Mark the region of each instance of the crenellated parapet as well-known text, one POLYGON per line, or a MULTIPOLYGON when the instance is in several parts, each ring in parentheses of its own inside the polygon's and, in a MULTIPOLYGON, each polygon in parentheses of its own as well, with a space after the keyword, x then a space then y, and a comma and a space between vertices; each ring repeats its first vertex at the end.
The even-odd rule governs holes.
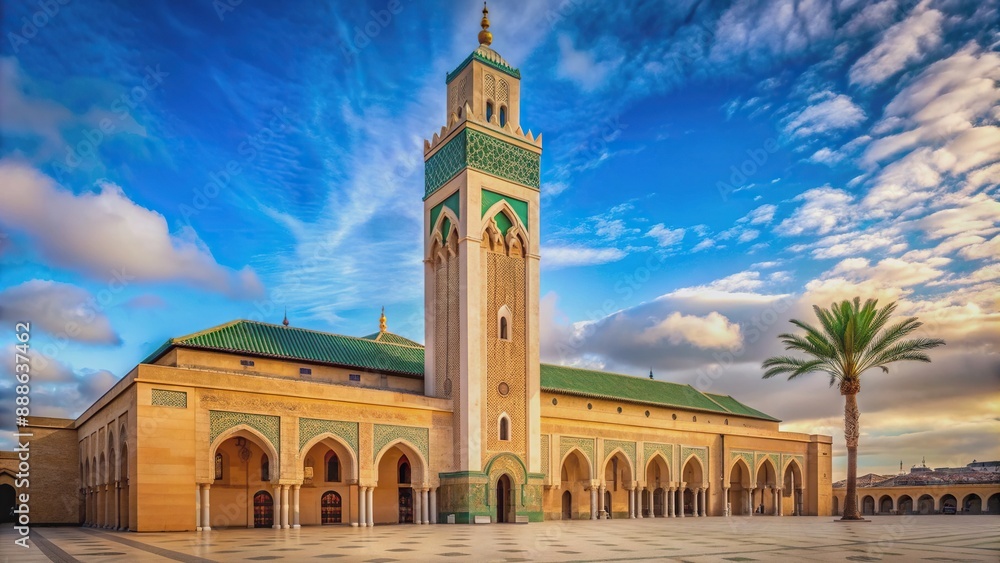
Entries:
POLYGON ((425 158, 441 145, 443 141, 448 140, 452 133, 468 122, 476 123, 487 127, 493 130, 507 135, 517 140, 525 142, 542 150, 542 133, 536 137, 530 129, 525 133, 520 126, 514 127, 510 121, 500 126, 498 114, 493 114, 488 121, 485 115, 476 115, 467 102, 461 111, 452 112, 448 117, 448 123, 444 126, 429 140, 425 140, 424 145, 425 158))

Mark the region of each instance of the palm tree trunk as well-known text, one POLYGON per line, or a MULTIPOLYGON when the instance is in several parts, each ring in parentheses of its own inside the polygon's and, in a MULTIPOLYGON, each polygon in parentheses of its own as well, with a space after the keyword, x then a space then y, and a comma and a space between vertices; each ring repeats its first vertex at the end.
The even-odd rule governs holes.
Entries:
POLYGON ((859 419, 860 414, 855 393, 845 394, 845 436, 848 454, 847 490, 844 505, 842 520, 857 520, 861 519, 857 501, 857 452, 860 433, 859 419))

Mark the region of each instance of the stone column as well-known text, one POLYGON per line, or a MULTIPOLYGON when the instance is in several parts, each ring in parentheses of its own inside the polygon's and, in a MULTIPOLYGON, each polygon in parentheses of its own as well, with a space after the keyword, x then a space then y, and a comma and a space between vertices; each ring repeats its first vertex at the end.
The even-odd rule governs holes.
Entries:
POLYGON ((755 487, 748 490, 749 496, 749 516, 752 517, 755 511, 754 502, 754 497, 755 487))
POLYGON ((782 489, 778 488, 780 489, 776 489, 776 494, 778 503, 777 506, 777 516, 783 516, 783 494, 782 489))
POLYGON ((430 524, 434 524, 438 523, 437 500, 437 488, 432 488, 429 493, 430 515, 430 524))
POLYGON ((663 493, 664 499, 663 505, 664 507, 664 517, 675 517, 674 494, 674 490, 673 486, 668 488, 665 488, 663 493))
POLYGON ((374 524, 374 487, 367 487, 367 500, 368 510, 367 514, 368 520, 368 526, 373 528, 374 524))
POLYGON ((677 501, 677 505, 675 508, 675 513, 677 508, 679 508, 679 514, 678 516, 682 518, 686 517, 685 515, 684 496, 685 498, 686 483, 682 482, 675 492, 675 497, 680 497, 676 499, 677 501))
POLYGON ((724 487, 723 492, 724 490, 724 517, 730 517, 731 515, 730 491, 730 487, 724 487))
POLYGON ((601 484, 598 488, 598 519, 605 519, 606 508, 605 505, 605 498, 604 494, 605 490, 605 486, 601 484))
POLYGON ((430 489, 426 488, 423 491, 423 520, 424 524, 430 524, 430 489))
POLYGON ((210 520, 210 490, 211 484, 206 483, 201 485, 202 493, 202 499, 201 503, 202 513, 202 531, 211 531, 210 520))
POLYGON ((772 515, 776 516, 780 515, 780 507, 781 493, 780 489, 776 487, 772 487, 772 495, 774 500, 773 502, 772 515))
POLYGON ((296 529, 300 528, 300 484, 295 484, 293 487, 293 516, 292 527, 296 529))
POLYGON ((359 509, 359 526, 363 527, 367 526, 366 502, 367 496, 367 488, 359 486, 358 488, 359 492, 359 499, 358 503, 359 509))
POLYGON ((701 511, 702 493, 703 489, 697 488, 693 490, 693 517, 698 517, 702 516, 701 511))
POLYGON ((640 519, 644 518, 643 513, 644 505, 645 487, 638 489, 637 499, 638 503, 637 509, 637 513, 636 517, 640 519))
MULTIPOLYGON (((272 529, 281 529, 281 522, 280 520, 282 496, 281 485, 274 485, 273 508, 274 506, 273 513, 274 515, 272 529)), ((253 527, 252 521, 247 527, 253 527)))
POLYGON ((591 514, 591 520, 596 520, 598 511, 597 495, 598 493, 596 488, 592 485, 590 488, 591 498, 590 506, 591 514))
POLYGON ((634 489, 628 489, 628 518, 633 520, 634 516, 634 489))
POLYGON ((413 524, 422 524, 422 490, 418 489, 413 489, 413 524))
POLYGON ((291 486, 286 484, 282 486, 282 529, 290 529, 290 496, 291 486))
MULTIPOLYGON (((801 516, 803 515, 803 509, 802 504, 804 496, 804 489, 800 488, 796 490, 796 515, 801 516)), ((895 503, 895 500, 892 501, 895 503)))
POLYGON ((195 493, 196 501, 196 531, 202 531, 202 520, 201 497, 201 484, 196 483, 196 495, 195 493))

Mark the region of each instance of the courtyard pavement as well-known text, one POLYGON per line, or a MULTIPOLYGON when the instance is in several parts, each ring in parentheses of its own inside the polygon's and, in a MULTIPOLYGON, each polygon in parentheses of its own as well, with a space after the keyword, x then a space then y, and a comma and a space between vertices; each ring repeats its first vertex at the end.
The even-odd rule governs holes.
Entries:
POLYGON ((9 523, 0 530, 0 561, 7 563, 57 562, 264 561, 364 561, 370 562, 458 560, 463 561, 896 561, 1000 561, 1000 516, 941 515, 937 516, 875 516, 870 523, 836 523, 832 517, 752 517, 550 522, 521 525, 390 525, 371 528, 332 527, 305 527, 298 530, 236 529, 178 533, 124 533, 78 527, 32 528, 30 550, 14 545, 15 534, 9 523))

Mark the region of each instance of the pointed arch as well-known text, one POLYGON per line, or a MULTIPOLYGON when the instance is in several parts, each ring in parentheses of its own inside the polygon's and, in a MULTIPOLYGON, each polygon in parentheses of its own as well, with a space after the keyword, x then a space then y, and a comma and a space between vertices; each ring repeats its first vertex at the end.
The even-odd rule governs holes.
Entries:
POLYGON ((414 487, 420 487, 429 486, 429 467, 427 459, 423 456, 419 449, 407 440, 403 438, 398 438, 383 446, 377 453, 374 460, 374 467, 378 468, 384 455, 394 447, 399 449, 407 458, 410 464, 411 472, 411 481, 414 487))
POLYGON ((754 481, 754 475, 746 461, 741 457, 737 457, 730 463, 726 473, 728 482, 732 483, 732 476, 735 469, 740 467, 742 479, 739 484, 745 488, 752 488, 754 481))
MULTIPOLYGON (((496 225, 494 218, 499 213, 503 212, 510 221, 513 226, 518 227, 522 233, 529 233, 528 229, 511 205, 504 198, 492 205, 483 215, 480 231, 485 231, 488 225, 492 222, 496 225)), ((501 233, 505 238, 508 233, 501 233)), ((525 234, 525 243, 527 243, 527 238, 525 234)))
POLYGON ((276 447, 261 432, 246 424, 238 424, 219 434, 209 447, 207 454, 207 467, 210 475, 214 477, 215 456, 220 446, 227 440, 231 438, 242 437, 252 441, 263 450, 270 460, 274 460, 274 465, 269 467, 269 481, 276 484, 281 473, 281 462, 276 447))
POLYGON ((500 441, 510 441, 511 423, 511 419, 507 412, 501 412, 497 419, 497 436, 500 441))
POLYGON ((706 469, 702 461, 695 453, 690 453, 681 465, 680 481, 687 482, 689 486, 694 485, 698 485, 706 482, 706 469), (692 468, 692 475, 697 474, 699 481, 687 481, 687 469, 690 464, 692 468))
MULTIPOLYGON (((305 460, 313 447, 322 443, 330 447, 329 442, 333 442, 339 445, 342 450, 346 453, 347 460, 349 463, 348 474, 344 475, 343 468, 343 460, 341 463, 341 472, 345 482, 349 483, 356 482, 359 477, 359 463, 357 455, 349 444, 342 438, 330 432, 324 432, 317 435, 305 443, 299 451, 299 459, 305 460)), ((340 455, 339 449, 331 448, 335 452, 340 455)))
POLYGON ((619 457, 625 460, 629 474, 628 479, 630 481, 636 481, 636 473, 633 460, 629 458, 628 454, 620 447, 616 447, 612 450, 611 450, 605 458, 602 466, 603 468, 602 474, 606 473, 608 465, 615 457, 619 457))
POLYGON ((671 483, 671 470, 669 461, 662 452, 656 451, 646 461, 643 474, 644 481, 647 485, 658 489, 656 474, 656 468, 661 470, 658 483, 663 484, 671 483))
POLYGON ((507 341, 511 340, 512 336, 511 333, 513 326, 512 312, 507 304, 505 304, 499 308, 497 315, 497 334, 499 339, 507 341))
POLYGON ((559 470, 561 475, 562 469, 566 462, 571 456, 575 456, 578 462, 580 466, 585 468, 587 474, 585 481, 590 481, 594 479, 593 473, 594 473, 592 461, 579 447, 573 446, 562 457, 559 463, 559 470), (579 463, 582 459, 583 463, 579 463))
MULTIPOLYGON (((458 217, 454 211, 447 205, 442 204, 439 214, 429 232, 425 234, 427 248, 431 248, 436 239, 442 248, 450 234, 451 228, 449 228, 449 232, 441 236, 442 226, 447 219, 452 227, 456 227, 460 223, 458 217)), ((432 258, 433 252, 427 257, 432 258)))
POLYGON ((761 477, 765 480, 763 484, 769 487, 775 487, 780 484, 779 477, 777 473, 777 469, 768 457, 764 457, 756 465, 754 473, 755 483, 759 485, 761 484, 761 477), (762 469, 764 472, 763 476, 761 473, 762 469))

